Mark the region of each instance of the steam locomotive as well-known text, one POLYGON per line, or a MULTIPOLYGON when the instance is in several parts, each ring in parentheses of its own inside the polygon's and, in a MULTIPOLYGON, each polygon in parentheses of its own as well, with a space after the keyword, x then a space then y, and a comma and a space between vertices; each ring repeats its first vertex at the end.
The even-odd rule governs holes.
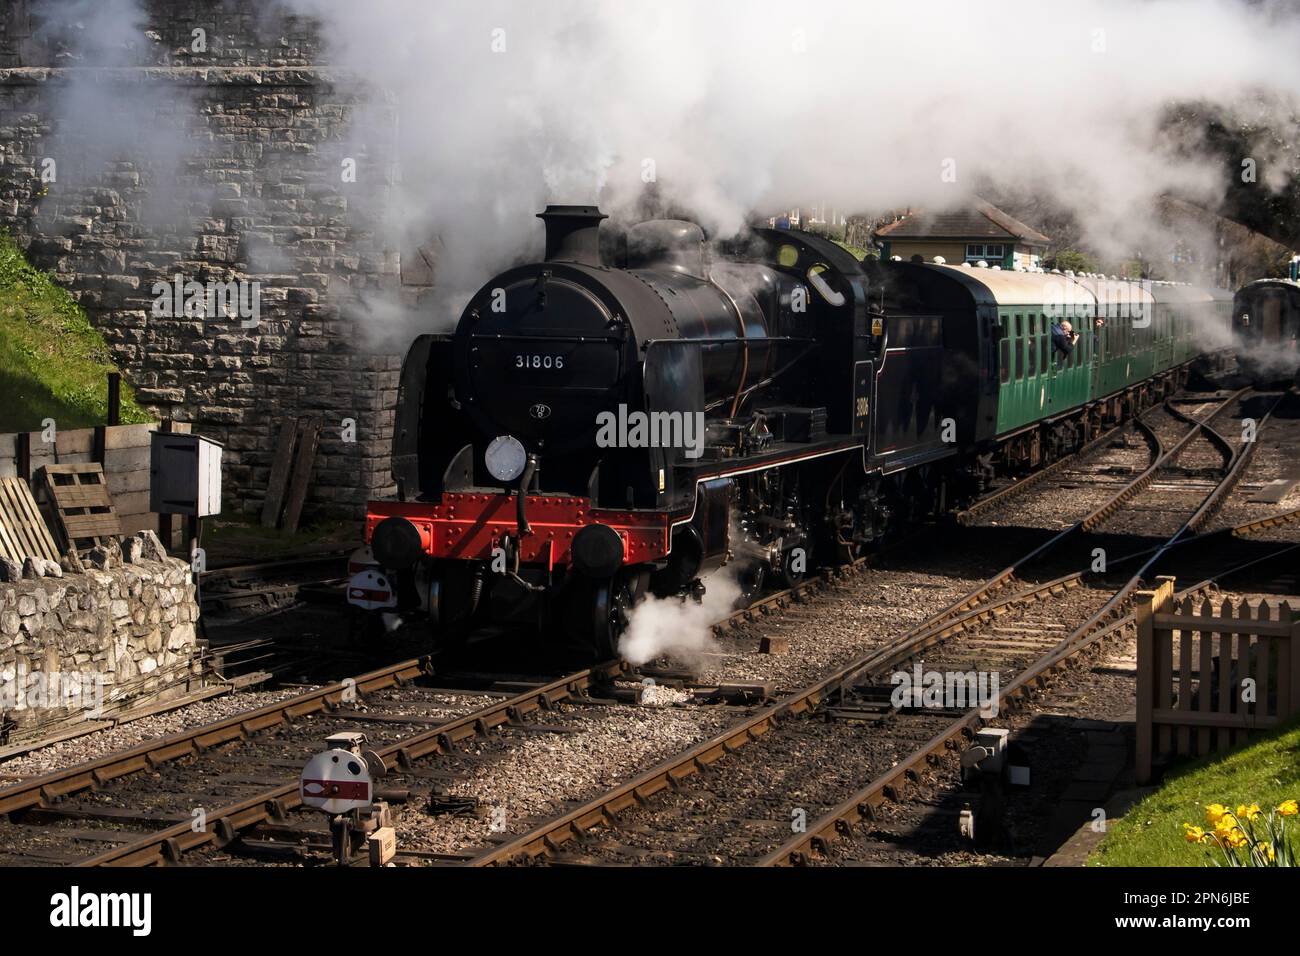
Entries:
POLYGON ((860 261, 832 241, 795 230, 762 228, 726 245, 709 244, 699 226, 683 220, 648 220, 613 236, 594 206, 550 206, 544 213, 545 257, 494 276, 470 300, 453 334, 422 334, 411 346, 402 370, 393 446, 396 499, 370 502, 364 554, 348 587, 350 602, 394 621, 422 621, 443 638, 487 621, 534 625, 598 658, 612 656, 633 607, 647 596, 698 595, 707 574, 734 561, 746 594, 796 582, 814 567, 852 559, 902 526, 969 502, 997 472, 1027 470, 1080 446, 1109 422, 1134 413, 1180 385, 1201 349, 1191 332, 1202 321, 1228 323, 1231 297, 1216 290, 964 265, 860 261), (1067 318, 1082 332, 1071 349, 1053 345, 1051 325, 1067 318))
POLYGON ((1300 281, 1293 279, 1258 279, 1242 287, 1235 295, 1233 306, 1233 329, 1237 338, 1239 367, 1251 380, 1263 384, 1269 384, 1283 381, 1300 383, 1300 281))

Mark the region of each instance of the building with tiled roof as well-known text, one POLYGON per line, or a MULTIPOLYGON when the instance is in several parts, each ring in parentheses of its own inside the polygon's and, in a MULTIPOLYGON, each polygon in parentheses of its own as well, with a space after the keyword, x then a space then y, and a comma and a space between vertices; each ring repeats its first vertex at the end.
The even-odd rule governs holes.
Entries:
POLYGON ((898 220, 877 229, 873 237, 880 246, 883 260, 896 256, 904 260, 932 261, 937 255, 952 264, 984 262, 1007 269, 1039 267, 1044 252, 1051 241, 1048 237, 977 197, 968 207, 951 211, 932 213, 914 209, 898 220))

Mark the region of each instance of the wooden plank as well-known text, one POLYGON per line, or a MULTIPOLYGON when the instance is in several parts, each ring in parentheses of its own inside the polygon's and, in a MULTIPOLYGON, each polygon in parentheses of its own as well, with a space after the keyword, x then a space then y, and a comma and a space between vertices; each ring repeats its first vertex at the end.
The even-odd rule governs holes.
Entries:
POLYGON ((158 423, 152 422, 148 423, 129 425, 121 425, 108 429, 105 439, 105 447, 106 453, 139 448, 150 449, 152 440, 150 435, 159 428, 158 423))
POLYGON ((275 528, 278 524, 289 476, 289 471, 293 453, 297 424, 296 420, 290 420, 283 423, 280 429, 278 442, 273 459, 261 520, 262 527, 275 528))
MULTIPOLYGON (((1234 727, 1248 734, 1248 729, 1242 727, 1243 718, 1241 714, 1228 716, 1214 713, 1204 714, 1195 711, 1187 712, 1177 709, 1155 709, 1152 714, 1154 724, 1184 729, 1190 726, 1234 727)), ((1280 722, 1277 717, 1263 716, 1249 720, 1252 728, 1266 728, 1278 725, 1280 722)))
POLYGON ((38 549, 37 553, 49 559, 57 561, 61 554, 50 531, 48 524, 36 504, 29 487, 20 496, 20 503, 28 518, 28 529, 34 547, 38 549))
POLYGON ((1284 677, 1288 687, 1287 698, 1287 708, 1284 712, 1279 706, 1279 718, 1288 719, 1300 710, 1300 619, 1289 601, 1284 601, 1280 606, 1279 618, 1283 621, 1291 621, 1292 633, 1284 642, 1288 652, 1285 669, 1280 669, 1279 678, 1284 677))
POLYGON ((1231 733, 1233 746, 1243 743, 1245 739, 1245 734, 1241 724, 1247 712, 1247 706, 1242 698, 1243 688, 1242 681, 1244 677, 1248 675, 1248 657, 1250 646, 1250 636, 1246 633, 1240 633, 1235 636, 1234 643, 1234 657, 1237 668, 1234 689, 1236 712, 1240 720, 1234 724, 1231 733))
MULTIPOLYGON (((1225 631, 1219 634, 1218 648, 1219 686, 1218 713, 1226 717, 1232 713, 1234 697, 1234 684, 1232 679, 1234 666, 1233 652, 1232 648, 1234 635, 1225 631)), ((1230 733, 1223 731, 1216 731, 1216 749, 1223 752, 1231 747, 1230 733)), ((1223 608, 1225 616, 1231 616, 1234 609, 1231 601, 1225 601, 1223 608)))
POLYGON ((1292 702, 1293 686, 1291 681, 1293 645, 1292 640, 1277 640, 1278 658, 1278 666, 1276 676, 1277 689, 1276 708, 1276 714, 1281 718, 1289 717, 1293 711, 1292 702))
MULTIPOLYGON (((1157 636, 1155 643, 1156 689, 1154 697, 1155 709, 1165 710, 1171 708, 1173 683, 1172 677, 1173 665, 1173 647, 1174 635, 1172 630, 1162 628, 1156 632, 1157 636)), ((1169 752, 1172 738, 1168 727, 1158 727, 1155 748, 1158 753, 1164 754, 1169 752)))
POLYGON ((150 493, 146 490, 121 494, 112 493, 113 509, 121 521, 128 515, 134 515, 149 514, 150 498, 150 493))
POLYGON ((101 538, 117 536, 120 532, 120 522, 116 514, 89 514, 87 515, 63 515, 66 532, 71 539, 101 538))
POLYGON ((1147 783, 1151 776, 1153 755, 1152 744, 1153 683, 1155 674, 1153 620, 1154 592, 1145 591, 1138 594, 1135 604, 1134 616, 1137 629, 1136 710, 1136 782, 1140 785, 1147 783))
POLYGON ((294 469, 284 513, 283 530, 289 533, 296 531, 309 486, 315 459, 321 424, 319 419, 312 418, 304 421, 299 432, 298 448, 294 463, 294 469))
POLYGON ((85 508, 103 507, 106 499, 106 490, 103 486, 91 485, 68 485, 58 487, 58 503, 60 507, 66 510, 85 508))
MULTIPOLYGON (((1179 687, 1177 697, 1177 708, 1180 713, 1192 713, 1191 671, 1192 659, 1192 631, 1188 629, 1180 629, 1177 633, 1179 637, 1179 687)), ((1181 755, 1191 754, 1190 743, 1190 730, 1185 722, 1177 726, 1177 752, 1181 755)))
POLYGON ((30 556, 58 560, 59 552, 49 529, 38 510, 27 482, 19 478, 2 478, 0 482, 0 523, 4 529, 4 549, 8 557, 20 561, 30 556))
MULTIPOLYGON (((1209 630, 1221 630, 1239 626, 1240 622, 1220 616, 1186 616, 1175 614, 1156 614, 1153 625, 1157 628, 1172 628, 1176 629, 1186 627, 1209 630)), ((1263 636, 1284 637, 1290 634, 1290 624, 1270 620, 1266 617, 1260 620, 1253 620, 1248 629, 1250 633, 1263 636)))
MULTIPOLYGON (((25 557, 16 528, 11 528, 8 518, 9 508, 5 499, 7 495, 0 487, 0 554, 13 560, 20 561, 25 557)), ((20 479, 0 479, 1 482, 16 481, 20 479)))
POLYGON ((143 492, 147 494, 150 488, 150 472, 148 468, 128 471, 121 471, 113 470, 110 463, 107 485, 113 497, 116 509, 121 513, 124 509, 121 499, 122 495, 143 492))
MULTIPOLYGON (((1199 646, 1199 660, 1197 690, 1199 712, 1211 713, 1212 686, 1212 648, 1214 633, 1206 629, 1198 632, 1199 646)), ((1202 756, 1209 753, 1211 748, 1211 733, 1208 728, 1200 730, 1197 736, 1197 754, 1202 756)), ((1214 613, 1208 597, 1203 604, 1203 609, 1209 614, 1214 613)))
POLYGON ((1273 640, 1267 637, 1261 637, 1257 639, 1256 651, 1256 698, 1254 708, 1254 712, 1257 717, 1272 714, 1269 705, 1270 701, 1271 663, 1273 640))
POLYGON ((143 471, 148 472, 151 467, 151 449, 149 445, 135 447, 111 449, 105 452, 105 470, 110 479, 120 473, 129 473, 137 471, 143 471))
POLYGON ((47 473, 52 476, 83 475, 97 476, 102 484, 103 466, 97 462, 86 462, 84 463, 59 463, 55 465, 48 466, 47 473))
POLYGON ((83 454, 88 455, 93 451, 94 443, 94 429, 77 429, 64 431, 60 430, 57 434, 56 449, 61 462, 66 456, 83 454))

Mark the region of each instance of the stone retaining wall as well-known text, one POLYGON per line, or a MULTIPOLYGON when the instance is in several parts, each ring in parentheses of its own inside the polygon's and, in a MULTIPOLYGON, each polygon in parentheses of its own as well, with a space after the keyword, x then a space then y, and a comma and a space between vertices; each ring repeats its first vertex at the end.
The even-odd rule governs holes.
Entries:
POLYGON ((312 21, 285 15, 277 4, 242 0, 141 1, 142 21, 128 30, 127 65, 94 66, 76 56, 77 31, 54 29, 37 0, 11 1, 0 22, 0 88, 0 227, 14 234, 33 260, 72 292, 103 334, 141 403, 224 443, 226 507, 249 514, 260 512, 281 420, 303 415, 320 417, 323 429, 305 516, 359 516, 368 497, 393 494, 389 454, 400 357, 406 342, 376 340, 376 302, 412 302, 432 281, 426 270, 403 286, 399 240, 385 232, 383 212, 395 173, 395 128, 368 130, 359 138, 350 126, 365 83, 315 65, 318 43, 312 21), (258 283, 261 316, 255 328, 221 316, 159 316, 155 283, 172 283, 178 274, 185 281, 258 283), (194 28, 206 30, 207 50, 197 54, 189 48, 194 28), (355 162, 355 182, 341 174, 344 161, 355 162), (344 441, 347 419, 355 422, 355 441, 344 441), (58 178, 45 181, 51 160, 58 178))
POLYGON ((54 723, 92 719, 128 708, 134 702, 165 700, 201 685, 201 654, 195 631, 199 611, 189 565, 176 559, 153 560, 142 557, 138 545, 126 549, 135 562, 122 564, 120 558, 101 559, 104 569, 87 566, 83 571, 36 577, 0 584, 0 712, 23 735, 54 723))

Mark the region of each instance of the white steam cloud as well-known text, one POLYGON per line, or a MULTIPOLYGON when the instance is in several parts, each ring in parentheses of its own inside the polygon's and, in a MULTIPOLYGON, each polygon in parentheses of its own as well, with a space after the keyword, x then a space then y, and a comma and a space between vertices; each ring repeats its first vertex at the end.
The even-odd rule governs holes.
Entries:
MULTIPOLYGON (((484 0, 375 0, 367 4, 291 0, 292 8, 323 20, 330 64, 355 71, 395 98, 401 119, 402 178, 391 224, 418 243, 440 235, 439 292, 449 321, 467 295, 495 270, 537 249, 541 230, 531 217, 548 201, 597 202, 614 215, 632 212, 652 175, 661 198, 688 209, 715 234, 735 233, 752 215, 815 202, 844 213, 960 203, 983 175, 1008 190, 1046 193, 1079 216, 1086 240, 1101 250, 1126 251, 1144 240, 1143 212, 1153 197, 1170 190, 1213 206, 1222 195, 1224 173, 1216 161, 1180 158, 1159 131, 1163 111, 1174 102, 1197 101, 1292 128, 1300 86, 1300 22, 1285 5, 1224 0, 1083 0, 1069 5, 1023 0, 975 5, 959 2, 916 4, 824 0, 813 6, 761 0, 623 2, 484 0)), ((1269 156, 1258 158, 1261 190, 1283 181, 1269 156)))
POLYGON ((632 610, 628 625, 619 642, 619 652, 624 659, 635 667, 660 657, 673 657, 693 667, 700 667, 705 654, 716 646, 712 636, 712 626, 731 612, 741 592, 733 567, 729 566, 710 575, 703 580, 705 591, 701 601, 677 597, 659 598, 651 596, 632 610))

